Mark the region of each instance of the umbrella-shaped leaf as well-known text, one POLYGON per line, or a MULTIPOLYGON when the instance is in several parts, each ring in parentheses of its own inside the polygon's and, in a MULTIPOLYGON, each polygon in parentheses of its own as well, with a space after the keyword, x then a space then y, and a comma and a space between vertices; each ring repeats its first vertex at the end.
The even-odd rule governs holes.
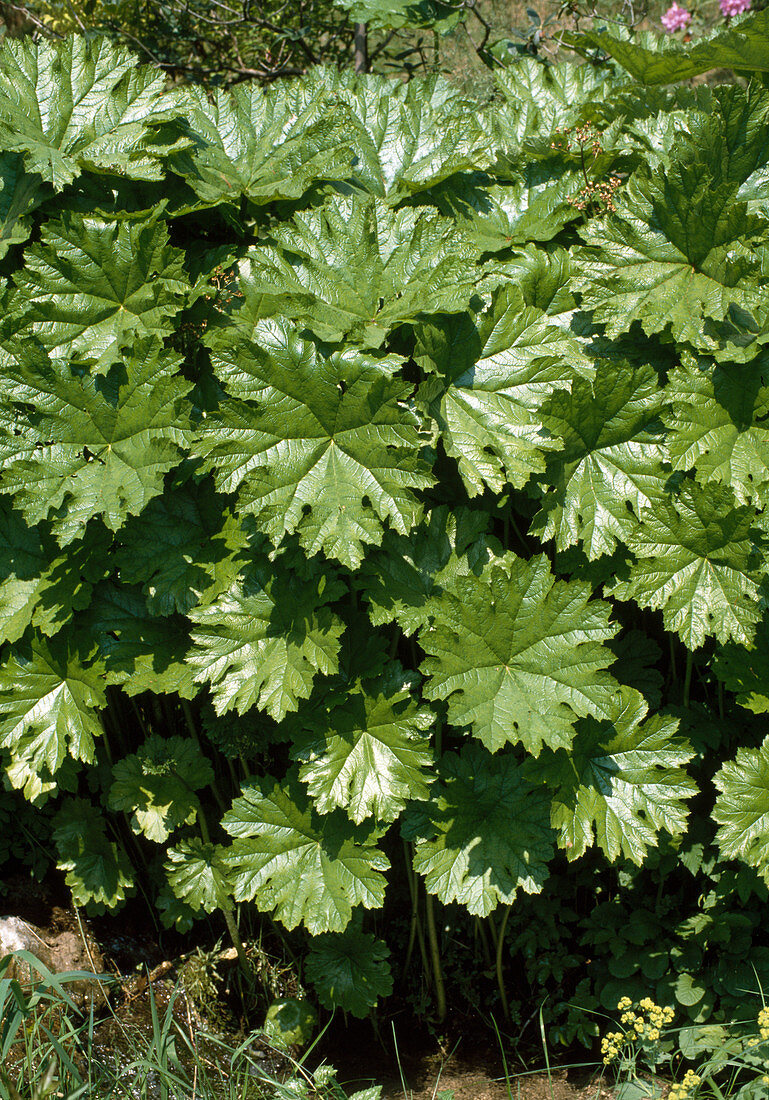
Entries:
POLYGON ((525 561, 509 553, 500 564, 490 563, 479 576, 458 576, 432 604, 434 623, 421 631, 418 639, 427 656, 421 668, 430 678, 424 689, 428 699, 448 699, 448 721, 457 726, 468 725, 492 753, 508 743, 519 743, 536 756, 543 746, 568 748, 574 736, 574 723, 580 715, 604 716, 619 686, 607 670, 615 658, 604 644, 618 629, 609 623, 610 604, 590 599, 591 589, 586 583, 555 581, 544 555, 525 561))
POLYGON ((310 934, 343 931, 351 919, 353 907, 378 908, 383 903, 385 880, 382 873, 390 867, 386 855, 375 845, 379 835, 374 829, 353 825, 340 810, 322 817, 315 812, 297 776, 293 773, 279 784, 269 777, 249 782, 223 819, 224 829, 236 839, 224 855, 236 900, 254 900, 261 912, 272 912, 289 930, 303 922, 310 934))

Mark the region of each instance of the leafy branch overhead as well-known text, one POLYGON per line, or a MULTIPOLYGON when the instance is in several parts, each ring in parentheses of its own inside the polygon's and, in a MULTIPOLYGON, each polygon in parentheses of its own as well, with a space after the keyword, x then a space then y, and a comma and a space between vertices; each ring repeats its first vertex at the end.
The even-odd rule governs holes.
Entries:
MULTIPOLYGON (((167 927, 223 921, 240 953, 236 907, 246 906, 310 937, 302 978, 323 1006, 365 1016, 419 957, 442 1014, 441 948, 459 949, 468 913, 483 952, 496 937, 500 1002, 508 948, 526 959, 540 952, 559 893, 545 885, 570 864, 613 877, 618 897, 668 866, 711 877, 704 921, 714 922, 735 890, 748 897, 768 881, 769 781, 762 717, 769 709, 769 435, 769 203, 769 91, 759 82, 649 89, 621 71, 655 84, 743 59, 742 72, 766 73, 766 11, 752 13, 689 48, 594 29, 579 40, 593 64, 579 66, 499 53, 493 96, 478 104, 440 77, 401 82, 326 68, 265 88, 166 87, 157 72, 102 40, 0 44, 0 749, 4 779, 0 820, 24 820, 0 860, 33 843, 37 862, 55 861, 79 906, 115 910, 135 889, 154 899, 167 927), (405 898, 411 948, 395 942, 405 898), (517 911, 539 914, 510 939, 517 911)), ((452 4, 344 1, 343 8, 371 26, 454 22, 468 11, 452 4)), ((699 985, 677 969, 669 995, 705 1014, 699 985)), ((663 981, 668 954, 646 967, 643 980, 663 981)), ((618 952, 613 981, 636 975, 618 952)))

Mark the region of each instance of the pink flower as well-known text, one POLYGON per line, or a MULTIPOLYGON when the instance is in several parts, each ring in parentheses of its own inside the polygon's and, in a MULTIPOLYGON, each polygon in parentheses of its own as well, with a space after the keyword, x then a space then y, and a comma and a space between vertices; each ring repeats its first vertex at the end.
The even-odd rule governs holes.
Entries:
MULTIPOLYGON (((670 8, 661 16, 661 22, 665 30, 670 33, 685 29, 691 21, 692 16, 689 11, 674 2, 670 8)), ((724 4, 741 4, 746 2, 750 5, 750 0, 721 0, 722 10, 724 4)))
POLYGON ((743 13, 751 8, 751 0, 720 0, 720 6, 723 16, 727 18, 736 16, 743 13))

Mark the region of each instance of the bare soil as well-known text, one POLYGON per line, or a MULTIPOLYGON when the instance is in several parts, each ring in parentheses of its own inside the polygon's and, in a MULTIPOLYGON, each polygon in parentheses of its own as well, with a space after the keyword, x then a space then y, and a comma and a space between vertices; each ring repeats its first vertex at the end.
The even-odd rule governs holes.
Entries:
POLYGON ((453 1100, 612 1100, 611 1082, 595 1069, 555 1069, 548 1075, 546 1070, 519 1071, 516 1067, 508 1067, 509 1083, 505 1081, 505 1069, 498 1051, 490 1045, 482 1051, 478 1044, 460 1041, 453 1052, 445 1057, 436 1051, 402 1053, 396 1058, 380 1049, 378 1058, 367 1054, 355 1057, 341 1050, 334 1061, 339 1069, 339 1081, 351 1092, 375 1083, 382 1086, 382 1100, 437 1100, 447 1092, 453 1100))

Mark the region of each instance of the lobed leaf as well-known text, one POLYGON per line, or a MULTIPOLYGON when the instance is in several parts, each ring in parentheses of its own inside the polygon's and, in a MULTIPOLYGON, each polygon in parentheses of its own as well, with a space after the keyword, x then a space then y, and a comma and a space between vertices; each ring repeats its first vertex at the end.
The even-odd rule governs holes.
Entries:
POLYGON ((60 42, 24 37, 5 41, 0 56, 0 144, 4 151, 22 153, 27 171, 38 174, 59 192, 85 169, 107 171, 140 179, 161 179, 161 149, 156 147, 155 128, 178 112, 176 95, 167 92, 162 74, 148 66, 138 66, 135 57, 124 48, 112 45, 108 40, 75 35, 60 42))
POLYGON ((41 228, 41 240, 26 249, 24 266, 14 276, 18 288, 15 327, 25 339, 32 337, 53 355, 94 363, 100 372, 123 359, 123 348, 144 337, 144 347, 149 346, 148 336, 163 337, 175 330, 172 321, 190 295, 190 287, 182 266, 183 253, 168 244, 168 229, 157 217, 111 221, 64 212, 59 220, 49 219, 41 228))
POLYGON ((457 726, 471 726, 473 734, 493 753, 508 743, 520 743, 536 757, 544 746, 568 749, 574 737, 574 724, 579 716, 603 717, 619 687, 606 670, 614 658, 604 643, 617 632, 609 622, 610 605, 590 598, 590 587, 580 582, 555 581, 544 555, 525 561, 510 553, 498 564, 491 562, 479 576, 458 576, 433 603, 433 623, 421 631, 418 639, 427 656, 420 669, 430 677, 423 691, 428 699, 448 699, 448 721, 457 726))
POLYGON ((278 784, 269 776, 244 785, 242 796, 236 799, 222 821, 223 827, 235 840, 224 856, 236 900, 254 900, 261 912, 272 912, 289 930, 303 922, 309 933, 343 932, 351 918, 354 905, 377 909, 382 904, 385 884, 383 873, 390 867, 386 855, 376 847, 377 831, 354 825, 339 811, 320 817, 314 810, 294 771, 278 784))
POLYGON ((463 312, 486 277, 479 263, 479 248, 431 208, 404 207, 394 211, 380 199, 355 195, 330 197, 322 207, 295 214, 292 220, 275 226, 269 242, 251 249, 239 266, 245 294, 265 296, 275 303, 275 311, 300 322, 323 340, 356 344, 364 348, 378 348, 391 330, 424 314, 463 312))
POLYGON ((56 788, 56 775, 68 756, 75 760, 94 763, 94 743, 103 733, 98 712, 106 703, 103 671, 98 664, 84 664, 70 640, 62 636, 50 640, 33 635, 15 647, 0 667, 0 746, 10 753, 13 762, 6 772, 13 786, 23 790, 26 798, 32 802, 56 788))
POLYGON ((769 882, 769 737, 757 748, 739 748, 733 760, 725 762, 713 778, 719 793, 712 815, 719 826, 716 839, 722 858, 739 858, 754 868, 769 882))
POLYGON ((331 1011, 338 1008, 360 1018, 366 1017, 381 998, 386 997, 392 992, 393 980, 388 961, 391 952, 384 941, 349 925, 343 933, 330 933, 313 937, 304 968, 305 977, 313 986, 320 1003, 331 1011))
POLYGON ((337 807, 345 809, 351 820, 359 823, 372 814, 377 821, 388 822, 397 819, 408 800, 428 799, 432 756, 427 735, 437 719, 429 708, 420 706, 413 696, 413 679, 394 661, 386 667, 380 678, 359 682, 338 694, 331 689, 324 692, 322 703, 311 710, 300 710, 294 725, 300 733, 294 736, 293 756, 302 763, 299 773, 319 813, 327 814, 337 807))
POLYGON ((541 310, 524 304, 521 291, 514 286, 496 293, 490 308, 475 321, 466 314, 416 325, 417 342, 415 356, 424 369, 434 372, 418 392, 418 400, 437 422, 445 450, 456 459, 468 493, 475 497, 486 486, 499 493, 508 482, 519 489, 535 474, 544 471, 547 451, 558 445, 544 433, 538 406, 556 385, 570 388, 574 378, 591 370, 576 341, 550 322, 541 310))
POLYGON ((187 659, 198 683, 210 683, 216 714, 221 715, 235 708, 241 715, 255 705, 278 720, 297 708, 300 700, 309 698, 317 673, 333 673, 338 667, 339 640, 345 626, 327 605, 339 592, 315 566, 306 580, 292 573, 290 561, 277 568, 266 562, 254 565, 244 578, 206 606, 190 610, 193 648, 187 659))
POLYGON ((656 372, 648 366, 637 368, 617 362, 599 361, 594 380, 575 379, 570 392, 558 389, 541 405, 540 414, 544 428, 562 442, 561 449, 548 456, 544 477, 542 506, 530 529, 544 539, 553 538, 559 551, 579 542, 589 560, 614 552, 618 542, 627 542, 642 509, 650 507, 662 495, 668 475, 662 466, 666 456, 664 429, 660 417, 664 401, 656 372))
POLYGON ((7 457, 0 481, 0 491, 11 494, 31 525, 48 518, 62 547, 84 536, 87 523, 98 516, 111 531, 119 530, 130 514, 138 514, 152 498, 162 493, 164 474, 179 463, 189 430, 189 413, 184 400, 191 386, 178 375, 179 358, 165 351, 155 338, 140 340, 131 356, 104 376, 74 372, 64 362, 22 352, 17 363, 6 368, 6 378, 13 381, 11 397, 18 410, 14 435, 0 440, 7 457))
POLYGON ((709 635, 724 643, 731 639, 746 646, 751 644, 760 615, 759 533, 754 527, 756 515, 750 507, 736 507, 730 490, 716 485, 700 486, 686 481, 677 497, 657 502, 654 509, 643 509, 640 523, 625 540, 637 559, 627 580, 618 580, 611 591, 621 599, 632 599, 641 606, 661 609, 666 628, 677 633, 691 651, 701 646, 709 635))
POLYGON ((422 513, 415 491, 433 484, 429 468, 418 452, 423 443, 418 417, 407 406, 412 387, 394 376, 401 362, 396 355, 379 359, 350 347, 338 352, 301 337, 289 321, 261 321, 254 332, 255 340, 223 347, 224 336, 217 342, 216 363, 233 397, 205 421, 196 446, 222 492, 239 491, 239 514, 253 514, 258 526, 278 544, 295 531, 308 555, 320 551, 354 570, 362 561, 365 545, 380 543, 386 522, 402 534, 412 529, 422 513))
POLYGON ((108 797, 109 809, 130 813, 132 830, 157 843, 164 843, 178 826, 195 823, 199 809, 199 802, 195 791, 210 785, 214 779, 213 769, 196 742, 189 738, 167 737, 152 733, 138 751, 115 763, 112 769, 113 778, 108 797))
POLYGON ((547 864, 553 854, 553 834, 548 820, 549 798, 540 783, 528 784, 520 763, 510 754, 493 757, 479 745, 469 744, 459 754, 447 753, 442 760, 440 780, 429 802, 404 819, 405 836, 416 839, 413 868, 424 877, 427 891, 438 896, 445 905, 457 901, 475 916, 487 917, 500 903, 511 905, 519 889, 527 893, 539 893, 547 876, 547 864))
POLYGON ((686 827, 687 814, 685 800, 697 793, 698 787, 682 768, 695 754, 689 743, 676 736, 678 720, 660 713, 647 717, 647 704, 633 688, 623 688, 612 716, 602 721, 590 717, 580 721, 568 755, 559 750, 547 767, 547 782, 554 789, 551 820, 569 860, 577 859, 595 842, 612 862, 622 857, 642 866, 649 849, 659 846, 659 831, 664 829, 673 837, 681 837, 686 827))

